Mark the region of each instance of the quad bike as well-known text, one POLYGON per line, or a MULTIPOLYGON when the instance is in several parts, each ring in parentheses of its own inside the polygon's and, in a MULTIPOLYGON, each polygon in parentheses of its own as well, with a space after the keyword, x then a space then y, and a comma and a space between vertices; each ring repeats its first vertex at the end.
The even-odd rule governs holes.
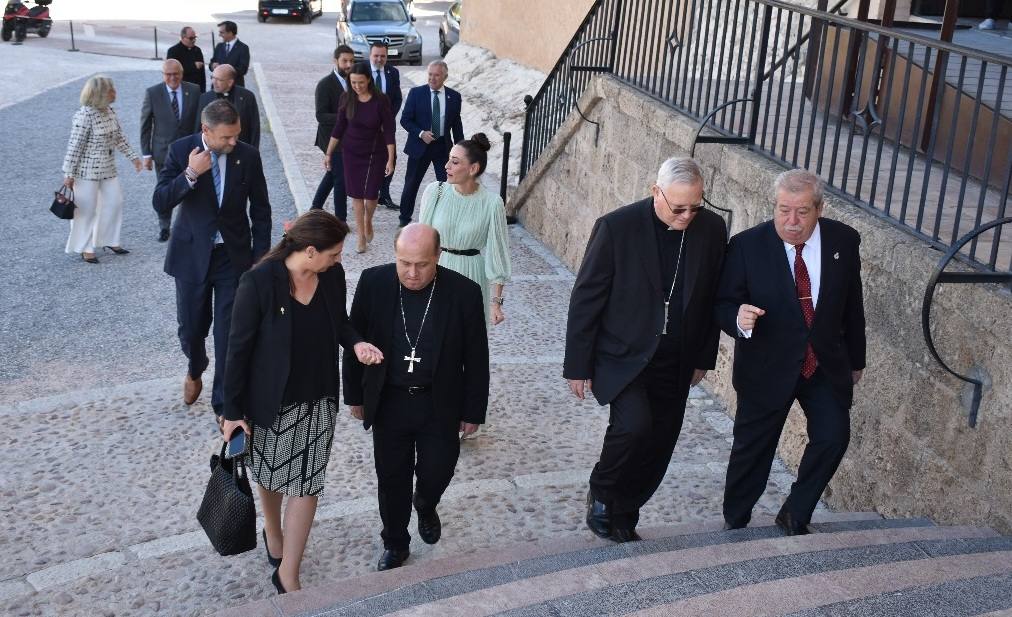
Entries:
POLYGON ((34 33, 43 38, 47 37, 52 27, 52 21, 48 8, 53 0, 35 0, 36 6, 30 8, 21 0, 8 0, 4 13, 2 27, 0 31, 0 37, 4 41, 10 41, 12 37, 18 42, 22 42, 26 37, 28 33, 34 33))

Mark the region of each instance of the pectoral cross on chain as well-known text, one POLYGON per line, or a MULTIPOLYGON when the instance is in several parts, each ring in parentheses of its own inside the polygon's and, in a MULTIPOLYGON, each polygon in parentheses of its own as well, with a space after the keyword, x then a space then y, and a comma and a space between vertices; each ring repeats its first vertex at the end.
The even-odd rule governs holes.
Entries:
POLYGON ((420 363, 422 358, 415 356, 415 350, 416 349, 412 348, 410 356, 405 356, 403 359, 409 363, 408 373, 413 373, 414 366, 415 362, 420 363))

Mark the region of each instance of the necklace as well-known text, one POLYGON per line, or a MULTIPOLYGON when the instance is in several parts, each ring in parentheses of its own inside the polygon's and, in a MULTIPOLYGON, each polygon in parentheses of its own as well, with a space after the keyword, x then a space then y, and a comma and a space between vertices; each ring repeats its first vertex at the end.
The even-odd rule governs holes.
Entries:
POLYGON ((669 312, 670 301, 673 295, 675 284, 677 280, 682 254, 682 250, 688 230, 684 230, 679 245, 674 275, 671 287, 667 298, 664 302, 664 317, 662 334, 667 334, 667 327, 669 312))
POLYGON ((434 293, 436 282, 434 277, 432 284, 432 288, 425 308, 414 343, 409 338, 408 331, 403 303, 403 285, 399 285, 399 298, 406 341, 411 350, 410 356, 405 356, 403 360, 409 363, 408 373, 413 373, 415 363, 420 363, 422 358, 416 356, 415 351, 420 338, 426 317, 429 310, 434 293))

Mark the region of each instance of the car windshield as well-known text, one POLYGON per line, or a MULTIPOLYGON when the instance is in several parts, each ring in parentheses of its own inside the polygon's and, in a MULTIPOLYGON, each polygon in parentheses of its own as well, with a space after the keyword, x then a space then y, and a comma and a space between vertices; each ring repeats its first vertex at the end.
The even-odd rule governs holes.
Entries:
POLYGON ((382 21, 389 22, 404 22, 408 20, 402 3, 398 2, 354 2, 351 8, 349 21, 354 22, 382 21))

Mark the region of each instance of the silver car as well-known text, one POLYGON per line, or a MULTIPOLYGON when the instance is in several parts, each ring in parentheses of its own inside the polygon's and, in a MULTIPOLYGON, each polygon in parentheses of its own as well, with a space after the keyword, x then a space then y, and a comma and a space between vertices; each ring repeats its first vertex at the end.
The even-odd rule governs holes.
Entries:
POLYGON ((422 58, 422 38, 413 25, 415 18, 407 10, 402 0, 352 0, 336 24, 337 45, 346 44, 354 50, 356 61, 368 60, 370 45, 374 42, 385 42, 388 48, 388 60, 420 66, 422 58))
POLYGON ((461 9, 462 1, 456 1, 446 11, 440 24, 439 35, 439 43, 440 55, 445 57, 450 48, 459 41, 460 35, 461 9))

